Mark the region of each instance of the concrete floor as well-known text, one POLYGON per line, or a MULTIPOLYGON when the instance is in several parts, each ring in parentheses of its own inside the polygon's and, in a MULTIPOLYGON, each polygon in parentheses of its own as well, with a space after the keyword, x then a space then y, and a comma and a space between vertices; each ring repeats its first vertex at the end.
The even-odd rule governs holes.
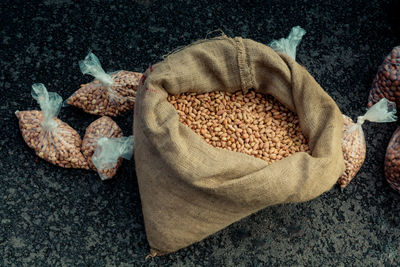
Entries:
MULTIPOLYGON (((144 228, 137 182, 134 172, 134 160, 125 162, 114 180, 102 182, 94 172, 58 168, 38 158, 25 144, 19 132, 15 110, 38 109, 37 103, 30 96, 31 83, 43 82, 50 91, 56 91, 65 99, 90 78, 81 74, 77 63, 91 49, 100 59, 105 69, 109 71, 123 69, 141 72, 175 48, 205 37, 208 31, 220 28, 229 36, 242 36, 267 44, 273 39, 287 36, 292 26, 299 25, 308 31, 298 49, 297 58, 308 70, 337 103, 343 113, 354 119, 364 112, 370 87, 378 66, 394 46, 400 43, 399 28, 394 24, 399 18, 395 11, 395 2, 374 0, 370 1, 220 1, 153 1, 109 1, 47 0, 34 4, 24 1, 3 0, 0 4, 0 28, 2 48, 0 52, 0 115, 1 119, 0 144, 0 266, 130 266, 134 265, 169 266, 400 266, 400 195, 391 190, 383 176, 383 165, 386 146, 398 123, 382 124, 364 123, 368 158, 353 182, 342 192, 336 188, 316 199, 305 203, 282 205, 267 208, 198 243, 170 255, 145 261, 148 249, 144 228)), ((67 106, 62 109, 59 117, 83 135, 86 127, 97 117, 67 106)), ((129 112, 115 120, 127 135, 132 134, 133 113, 129 112)))

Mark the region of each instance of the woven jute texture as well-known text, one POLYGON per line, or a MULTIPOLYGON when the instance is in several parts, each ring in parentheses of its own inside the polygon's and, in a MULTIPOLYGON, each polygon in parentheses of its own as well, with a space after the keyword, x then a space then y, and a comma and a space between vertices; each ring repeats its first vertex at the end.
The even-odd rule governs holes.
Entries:
POLYGON ((135 164, 142 204, 146 234, 153 255, 161 255, 173 252, 192 244, 265 207, 282 203, 303 202, 314 198, 331 189, 345 169, 341 147, 341 140, 343 124, 342 114, 335 103, 313 78, 306 69, 286 55, 277 53, 267 46, 249 39, 224 37, 198 42, 170 55, 146 71, 137 94, 134 122, 135 150, 135 164), (176 94, 186 92, 195 92, 202 93, 214 91, 234 92, 238 90, 246 91, 252 87, 257 92, 272 95, 298 115, 302 131, 308 139, 312 155, 301 152, 269 165, 265 161, 245 154, 213 147, 207 143, 188 127, 179 122, 176 110, 167 100, 168 94, 176 94))

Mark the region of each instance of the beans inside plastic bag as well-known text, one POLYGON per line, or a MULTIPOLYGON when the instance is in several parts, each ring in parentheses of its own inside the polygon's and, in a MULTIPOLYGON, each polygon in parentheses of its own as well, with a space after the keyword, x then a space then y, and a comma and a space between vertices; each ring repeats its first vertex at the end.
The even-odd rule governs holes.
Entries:
POLYGON ((40 105, 41 111, 34 110, 30 111, 17 111, 16 115, 19 120, 19 126, 24 140, 30 148, 34 149, 36 154, 40 157, 53 164, 66 168, 78 168, 89 169, 88 163, 80 151, 81 143, 81 139, 78 133, 71 127, 57 118, 62 102, 61 96, 53 92, 49 93, 43 84, 33 84, 31 95, 40 105))
POLYGON ((134 108, 137 87, 142 76, 142 73, 133 72, 124 70, 107 74, 102 68, 99 60, 94 54, 90 52, 83 61, 78 62, 83 74, 88 74, 94 76, 95 80, 89 83, 80 85, 82 87, 66 100, 67 104, 83 109, 87 113, 104 116, 117 116, 125 112, 134 108))
POLYGON ((358 116, 356 124, 348 117, 344 115, 344 124, 342 142, 342 149, 346 168, 345 171, 339 179, 338 183, 341 188, 345 188, 355 176, 361 167, 365 159, 366 153, 366 146, 364 134, 362 128, 362 124, 367 120, 373 122, 393 122, 397 120, 396 113, 396 104, 384 98, 370 108, 368 110, 363 116, 358 116))
POLYGON ((399 126, 392 136, 387 148, 385 159, 385 175, 388 182, 391 186, 394 189, 400 193, 400 128, 399 126))
MULTIPOLYGON (((95 171, 98 171, 92 161, 92 157, 96 149, 98 140, 103 137, 112 138, 118 138, 123 136, 121 128, 109 117, 103 116, 90 124, 87 128, 83 139, 81 151, 87 160, 89 167, 95 171)), ((118 167, 122 163, 122 159, 118 161, 118 167)))
POLYGON ((92 161, 96 168, 101 179, 106 180, 112 178, 116 173, 120 165, 123 157, 124 158, 129 160, 132 156, 133 152, 134 140, 132 135, 128 137, 113 138, 101 137, 97 142, 97 146, 92 158, 92 161))
POLYGON ((398 109, 400 109, 400 46, 396 46, 391 52, 384 60, 382 64, 379 68, 376 76, 373 82, 372 89, 370 90, 368 106, 370 107, 381 99, 385 98, 396 103, 398 109))

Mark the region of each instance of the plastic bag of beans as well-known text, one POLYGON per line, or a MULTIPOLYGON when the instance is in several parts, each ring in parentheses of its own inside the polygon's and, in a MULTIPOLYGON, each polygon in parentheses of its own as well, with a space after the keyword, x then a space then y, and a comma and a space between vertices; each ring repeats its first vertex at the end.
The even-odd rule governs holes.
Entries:
POLYGON ((372 85, 372 89, 370 91, 368 105, 370 107, 384 97, 391 101, 395 102, 399 110, 400 108, 400 46, 396 46, 391 52, 384 60, 382 64, 378 69, 378 71, 372 85))
POLYGON ((278 40, 274 40, 269 43, 268 46, 269 46, 273 49, 278 52, 282 52, 288 55, 295 60, 296 56, 296 49, 306 32, 304 29, 299 26, 294 26, 296 27, 293 27, 290 33, 287 38, 282 38, 278 40))
POLYGON ((346 170, 338 180, 340 188, 345 188, 355 176, 361 167, 365 159, 366 153, 366 146, 364 134, 362 128, 362 124, 367 120, 373 122, 393 122, 397 120, 396 113, 396 104, 390 101, 384 98, 370 108, 368 110, 363 116, 358 116, 356 124, 348 117, 343 114, 344 122, 342 144, 343 155, 345 160, 346 170))
POLYGON ((112 138, 118 138, 123 136, 122 130, 120 128, 110 117, 103 116, 90 124, 87 128, 82 142, 82 146, 81 150, 83 154, 87 160, 89 167, 95 171, 98 171, 92 161, 92 157, 96 149, 98 140, 103 137, 112 138))
POLYGON ((104 180, 111 179, 116 173, 119 167, 122 163, 122 158, 129 160, 132 157, 134 145, 134 139, 132 135, 128 137, 112 138, 102 137, 98 139, 96 148, 94 153, 92 157, 92 161, 101 179, 104 180))
POLYGON ((345 169, 341 146, 343 119, 341 112, 335 103, 313 78, 308 71, 287 54, 275 52, 272 48, 249 39, 221 37, 199 41, 171 54, 162 61, 154 65, 144 73, 145 78, 138 88, 134 114, 135 154, 135 166, 139 186, 146 233, 152 256, 167 254, 193 244, 251 214, 268 206, 285 203, 302 202, 312 199, 331 189, 345 169), (302 138, 283 142, 282 137, 294 135, 297 125, 309 144, 301 149, 302 138), (271 103, 261 95, 271 95, 286 108, 282 109, 277 105, 271 103), (297 141, 301 147, 291 155, 279 154, 283 150, 298 147, 297 141), (240 120, 252 125, 247 127, 240 124, 240 120), (276 123, 287 118, 286 125, 276 123), (202 95, 207 99, 198 99, 197 95, 202 95), (222 148, 229 145, 232 150, 222 148), (268 107, 272 111, 265 114, 268 107))
POLYGON ((33 84, 31 95, 40 105, 41 111, 34 110, 32 111, 17 111, 16 115, 19 120, 19 126, 24 140, 30 148, 34 149, 36 154, 40 157, 56 165, 66 168, 78 168, 89 169, 88 164, 86 160, 80 151, 81 143, 81 139, 78 133, 66 123, 57 118, 62 102, 61 96, 53 92, 49 93, 43 84, 33 84))
POLYGON ((385 159, 385 175, 388 182, 391 186, 394 189, 400 193, 400 128, 399 126, 392 136, 387 148, 385 159))
POLYGON ((80 89, 67 99, 66 103, 82 109, 86 112, 97 115, 117 116, 129 110, 133 109, 135 102, 136 90, 142 75, 141 73, 126 71, 122 71, 114 72, 109 74, 104 71, 98 59, 94 54, 90 52, 83 61, 78 63, 83 74, 88 74, 94 76, 95 80, 87 84, 82 84, 80 89))

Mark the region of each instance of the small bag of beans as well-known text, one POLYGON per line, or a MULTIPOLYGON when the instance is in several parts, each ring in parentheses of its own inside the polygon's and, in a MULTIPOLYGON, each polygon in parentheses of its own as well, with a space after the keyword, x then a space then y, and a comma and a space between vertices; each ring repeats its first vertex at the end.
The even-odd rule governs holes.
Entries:
POLYGON ((388 182, 391 186, 394 189, 399 192, 400 192, 400 127, 398 127, 396 131, 394 133, 391 139, 387 148, 385 159, 385 175, 388 182))
POLYGON ((129 160, 132 156, 133 152, 134 140, 133 135, 128 137, 112 138, 102 137, 98 139, 96 148, 94 153, 92 157, 92 162, 96 169, 101 179, 104 180, 111 179, 116 173, 118 169, 122 162, 122 157, 129 160))
POLYGON ((396 46, 391 52, 384 60, 381 66, 379 67, 378 72, 373 82, 372 88, 370 92, 369 97, 368 106, 370 107, 384 97, 391 101, 395 102, 399 110, 400 108, 400 46, 396 46))
POLYGON ((42 111, 33 110, 31 111, 16 111, 16 115, 19 120, 19 126, 24 140, 30 148, 34 149, 38 156, 56 165, 66 168, 78 168, 89 169, 88 163, 80 151, 81 143, 81 139, 78 133, 67 124, 56 118, 59 112, 62 101, 61 96, 53 92, 49 93, 43 84, 34 84, 32 87, 32 97, 37 100, 42 111))
POLYGON ((95 80, 87 84, 82 84, 80 89, 78 90, 66 100, 67 104, 75 106, 84 110, 85 112, 97 115, 117 116, 125 112, 134 108, 137 87, 142 76, 141 73, 126 71, 120 71, 108 74, 103 69, 98 59, 94 54, 90 52, 83 61, 78 63, 83 74, 88 74, 94 76, 95 80))
POLYGON ((92 122, 87 128, 83 139, 81 151, 87 160, 89 167, 95 171, 97 170, 92 161, 92 157, 96 149, 98 140, 103 137, 112 138, 118 138, 123 136, 122 130, 120 128, 110 117, 104 116, 92 122))
POLYGON ((269 43, 268 46, 275 50, 277 52, 282 52, 288 55, 294 59, 296 58, 296 49, 306 32, 304 29, 299 26, 294 26, 296 27, 293 27, 288 37, 286 38, 282 38, 278 40, 274 40, 269 43))
POLYGON ((362 124, 367 120, 373 122, 393 122, 397 120, 396 113, 396 104, 384 98, 370 108, 368 110, 363 116, 358 116, 356 124, 348 117, 344 115, 344 124, 342 142, 342 147, 346 170, 339 179, 338 183, 342 189, 346 187, 358 172, 364 162, 366 153, 366 146, 364 134, 362 128, 362 124))

